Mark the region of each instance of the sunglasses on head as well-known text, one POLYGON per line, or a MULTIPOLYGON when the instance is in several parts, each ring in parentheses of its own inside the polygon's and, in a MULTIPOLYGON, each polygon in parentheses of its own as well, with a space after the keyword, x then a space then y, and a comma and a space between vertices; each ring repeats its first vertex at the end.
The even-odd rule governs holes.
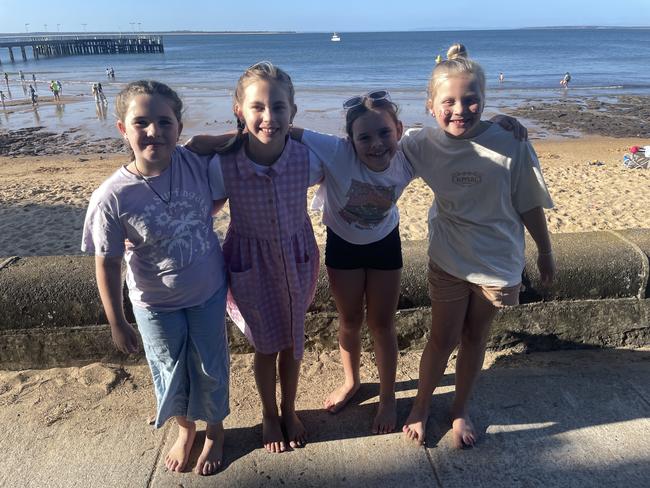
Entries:
POLYGON ((350 98, 343 103, 343 108, 346 110, 362 105, 367 98, 373 101, 377 101, 384 100, 391 101, 390 95, 387 90, 375 90, 368 93, 364 95, 356 96, 350 98))

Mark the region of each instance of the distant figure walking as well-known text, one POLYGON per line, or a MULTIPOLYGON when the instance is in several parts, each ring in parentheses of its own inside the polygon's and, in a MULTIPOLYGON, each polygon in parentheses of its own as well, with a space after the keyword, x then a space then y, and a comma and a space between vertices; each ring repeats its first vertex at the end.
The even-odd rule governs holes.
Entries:
POLYGON ((61 84, 60 80, 56 80, 56 82, 58 89, 59 93, 63 94, 62 93, 62 82, 61 84))
POLYGON ((9 86, 9 77, 7 72, 4 72, 4 77, 6 85, 9 86))
POLYGON ((505 78, 503 72, 500 72, 498 77, 499 83, 503 83, 505 78))
POLYGON ((564 76, 560 82, 560 85, 565 88, 568 88, 569 84, 571 80, 571 76, 569 72, 566 72, 564 76))
POLYGON ((33 86, 30 83, 29 88, 30 93, 30 97, 32 104, 32 106, 36 106, 38 103, 38 96, 33 86))
POLYGON ((109 70, 109 76, 111 79, 115 79, 115 72, 113 67, 111 66, 109 70))
POLYGON ((3 110, 6 109, 5 103, 6 97, 4 93, 0 89, 0 101, 2 105, 3 110))
POLYGON ((37 85, 37 81, 36 77, 34 73, 32 73, 32 77, 33 83, 36 88, 37 85))
POLYGON ((22 70, 19 70, 19 75, 22 83, 26 82, 25 81, 25 76, 22 70))

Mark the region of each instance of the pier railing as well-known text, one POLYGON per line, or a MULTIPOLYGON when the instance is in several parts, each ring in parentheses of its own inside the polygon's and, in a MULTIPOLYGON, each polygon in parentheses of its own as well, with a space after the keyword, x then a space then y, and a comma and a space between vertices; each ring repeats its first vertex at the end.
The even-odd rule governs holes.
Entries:
POLYGON ((7 48, 9 52, 9 60, 15 63, 14 48, 20 49, 23 61, 27 61, 30 49, 34 60, 43 57, 82 55, 118 54, 164 53, 164 46, 162 36, 158 35, 128 34, 113 34, 107 35, 93 34, 91 35, 68 35, 34 36, 0 37, 0 48, 7 48))

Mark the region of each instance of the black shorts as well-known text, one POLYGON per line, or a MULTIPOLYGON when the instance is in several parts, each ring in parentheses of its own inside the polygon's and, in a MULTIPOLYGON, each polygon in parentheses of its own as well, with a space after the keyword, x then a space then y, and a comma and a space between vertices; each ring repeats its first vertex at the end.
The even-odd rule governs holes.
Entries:
POLYGON ((325 254, 325 263, 328 268, 347 270, 365 268, 384 270, 394 270, 403 268, 399 225, 384 238, 371 244, 358 245, 347 242, 336 234, 328 227, 325 254))

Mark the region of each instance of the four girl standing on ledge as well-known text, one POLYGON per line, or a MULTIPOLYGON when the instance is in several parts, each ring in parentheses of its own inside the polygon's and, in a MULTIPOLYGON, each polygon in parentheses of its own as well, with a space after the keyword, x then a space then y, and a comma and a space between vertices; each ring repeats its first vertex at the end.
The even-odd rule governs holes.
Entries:
MULTIPOLYGON (((393 318, 397 303, 402 262, 396 201, 410 180, 420 175, 437 195, 430 212, 429 283, 432 306, 432 333, 422 356, 418 394, 403 431, 408 438, 423 443, 432 392, 441 378, 451 352, 460 341, 456 395, 450 416, 456 445, 473 445, 477 436, 467 413, 467 402, 483 360, 489 327, 498 307, 517 303, 523 265, 523 227, 528 228, 539 249, 538 265, 544 282, 552 281, 554 265, 542 208, 552 205, 532 147, 495 124, 481 120, 486 82, 481 67, 467 59, 463 46, 454 46, 432 73, 426 105, 440 127, 408 132, 400 144, 402 125, 387 92, 381 89, 346 101, 346 139, 296 129, 288 138, 295 111, 293 84, 286 73, 266 61, 250 67, 239 80, 233 104, 239 127, 237 136, 223 146, 224 137, 197 136, 188 144, 195 151, 221 153, 210 161, 174 146, 180 130, 180 115, 164 119, 176 125, 176 136, 162 155, 157 145, 164 145, 160 112, 174 112, 166 99, 137 103, 134 114, 120 116, 121 130, 128 137, 125 120, 137 127, 142 139, 129 140, 136 159, 104 183, 92 198, 86 224, 84 249, 96 252, 99 290, 119 349, 129 353, 136 347, 135 334, 121 312, 119 269, 126 239, 127 276, 137 320, 156 385, 159 426, 172 414, 180 425, 179 439, 166 459, 170 470, 183 470, 193 439, 193 419, 207 419, 210 432, 196 471, 208 475, 220 466, 223 431, 220 422, 227 413, 227 359, 222 315, 202 315, 196 333, 187 317, 183 323, 166 318, 158 307, 184 314, 197 305, 206 313, 207 303, 175 298, 207 282, 195 265, 208 255, 221 256, 205 235, 205 194, 209 173, 209 188, 216 212, 228 197, 232 216, 223 249, 229 277, 228 311, 255 348, 255 377, 262 403, 263 444, 270 453, 304 445, 308 435, 294 408, 304 341, 304 316, 314 293, 319 257, 306 207, 307 186, 321 182, 316 198, 324 208, 323 220, 327 226, 326 265, 339 316, 339 339, 345 378, 343 385, 328 396, 324 406, 334 414, 359 390, 360 333, 365 303, 380 376, 380 404, 371 428, 374 433, 390 433, 396 426, 395 389, 397 346, 393 318), (171 205, 172 195, 188 195, 181 187, 189 182, 200 188, 201 198, 183 199, 184 220, 154 209, 171 205), (174 299, 164 304, 144 300, 161 282, 174 299), (176 168, 180 175, 195 164, 195 180, 168 178, 168 188, 160 177, 176 168), (279 412, 275 398, 276 360, 282 392, 279 412), (206 241, 204 247, 190 249, 195 233, 206 241), (214 376, 226 382, 218 388, 208 380, 214 376), (161 376, 161 362, 171 369, 169 377, 161 376), (182 346, 161 350, 159 345, 177 342, 182 346), (177 407, 164 417, 165 401, 177 407), (157 152, 157 164, 142 157, 157 152), (216 416, 213 404, 224 406, 216 416), (202 222, 200 231, 189 226, 202 222)), ((500 125, 512 127, 512 118, 499 120, 500 125)), ((223 306, 223 292, 211 299, 223 306)), ((224 289, 222 278, 215 288, 224 289)))

